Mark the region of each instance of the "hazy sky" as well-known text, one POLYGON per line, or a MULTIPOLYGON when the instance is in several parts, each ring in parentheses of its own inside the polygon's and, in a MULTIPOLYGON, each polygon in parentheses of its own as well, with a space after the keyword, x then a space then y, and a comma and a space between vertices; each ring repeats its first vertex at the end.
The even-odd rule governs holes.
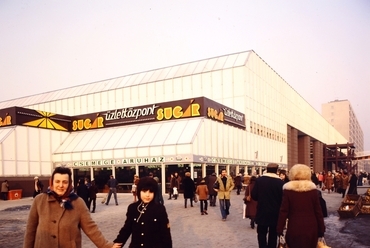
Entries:
POLYGON ((263 1, 259 0, 189 1, 160 0, 150 1, 68 1, 32 1, 0 0, 0 83, 1 87, 0 102, 7 100, 68 87, 99 81, 134 73, 253 49, 272 68, 321 114, 321 104, 331 101, 349 99, 365 135, 365 150, 370 151, 370 115, 368 110, 370 103, 370 0, 357 0, 263 1))

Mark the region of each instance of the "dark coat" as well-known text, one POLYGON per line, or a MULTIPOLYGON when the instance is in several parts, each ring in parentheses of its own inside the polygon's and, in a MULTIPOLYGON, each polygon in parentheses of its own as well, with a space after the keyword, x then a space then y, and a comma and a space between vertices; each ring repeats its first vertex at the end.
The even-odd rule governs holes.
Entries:
POLYGON ((207 182, 208 194, 211 195, 217 195, 217 193, 214 189, 214 185, 217 179, 217 176, 215 175, 209 175, 207 178, 207 182))
POLYGON ((91 199, 95 199, 97 198, 98 188, 95 184, 93 184, 88 188, 89 194, 89 198, 91 199))
POLYGON ((182 182, 183 190, 184 194, 184 198, 192 198, 194 197, 194 193, 196 190, 195 184, 193 180, 193 179, 189 178, 191 177, 185 176, 185 177, 182 182))
MULTIPOLYGON (((247 206, 246 211, 246 215, 245 217, 253 219, 255 219, 255 218, 257 211, 257 201, 253 200, 253 197, 249 202, 245 202, 247 206)), ((255 182, 253 181, 251 181, 249 185, 246 188, 245 192, 245 196, 246 198, 249 194, 249 192, 252 192, 255 182)))
POLYGON ((235 188, 236 187, 242 187, 242 180, 241 176, 236 176, 234 179, 235 188))
POLYGON ((278 219, 280 206, 281 204, 283 191, 282 188, 284 183, 277 174, 271 173, 267 173, 257 179, 253 188, 251 195, 254 200, 258 202, 257 209, 256 219, 256 223, 260 225, 267 226, 276 225, 278 219))
POLYGON ((358 179, 356 175, 353 173, 350 177, 349 183, 349 187, 348 194, 352 194, 356 195, 358 194, 357 191, 357 183, 358 179))
POLYGON ((285 184, 283 188, 284 190, 283 196, 277 228, 277 233, 282 233, 288 218, 288 222, 286 234, 286 240, 288 247, 311 248, 316 248, 318 240, 319 234, 323 235, 325 231, 325 227, 323 215, 316 187, 314 183, 309 180, 295 180, 285 184))
POLYGON ((77 190, 76 191, 77 195, 83 199, 85 201, 86 205, 88 205, 89 191, 87 186, 82 182, 82 185, 81 183, 77 186, 77 190))
POLYGON ((139 206, 142 202, 140 199, 140 201, 130 204, 127 211, 126 216, 126 220, 117 237, 114 241, 116 243, 122 243, 124 247, 124 245, 130 236, 131 234, 131 241, 130 248, 142 247, 157 248, 172 248, 172 241, 170 231, 170 227, 168 217, 164 205, 151 201, 146 208, 146 209, 140 218, 140 213, 138 210, 139 206))

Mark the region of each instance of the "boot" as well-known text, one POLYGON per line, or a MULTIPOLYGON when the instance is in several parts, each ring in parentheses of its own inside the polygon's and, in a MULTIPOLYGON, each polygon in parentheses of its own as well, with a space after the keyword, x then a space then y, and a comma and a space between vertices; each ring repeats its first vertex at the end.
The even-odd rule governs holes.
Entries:
POLYGON ((184 199, 184 203, 186 209, 187 207, 187 199, 184 199))

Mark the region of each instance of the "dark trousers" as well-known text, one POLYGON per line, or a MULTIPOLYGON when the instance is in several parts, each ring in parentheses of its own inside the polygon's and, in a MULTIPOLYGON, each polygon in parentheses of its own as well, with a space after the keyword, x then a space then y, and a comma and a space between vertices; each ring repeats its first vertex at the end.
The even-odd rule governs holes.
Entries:
POLYGON ((216 206, 216 199, 217 195, 216 194, 214 195, 209 195, 210 205, 211 206, 216 206))
POLYGON ((89 198, 88 205, 89 210, 90 210, 91 204, 92 203, 93 203, 93 207, 92 212, 95 212, 96 206, 96 198, 89 198))
POLYGON ((7 200, 8 192, 1 192, 2 194, 2 198, 5 202, 7 200))
POLYGON ((184 200, 185 208, 187 208, 187 199, 191 200, 190 201, 191 207, 193 207, 193 198, 185 198, 184 200))
POLYGON ((41 191, 37 191, 35 190, 33 194, 33 198, 35 198, 39 193, 40 195, 41 191))
POLYGON ((207 200, 200 200, 200 210, 201 214, 203 211, 207 211, 208 204, 207 200), (203 206, 204 204, 204 208, 203 206))
POLYGON ((108 205, 112 194, 113 193, 116 205, 118 205, 117 196, 117 192, 116 188, 110 188, 107 200, 106 205, 108 205))
POLYGON ((276 225, 264 226, 266 225, 259 225, 258 223, 257 228, 257 233, 259 248, 276 248, 277 246, 277 238, 276 225), (269 237, 266 239, 267 235, 269 237))
POLYGON ((237 195, 241 195, 240 194, 242 187, 243 186, 239 185, 237 187, 237 195))

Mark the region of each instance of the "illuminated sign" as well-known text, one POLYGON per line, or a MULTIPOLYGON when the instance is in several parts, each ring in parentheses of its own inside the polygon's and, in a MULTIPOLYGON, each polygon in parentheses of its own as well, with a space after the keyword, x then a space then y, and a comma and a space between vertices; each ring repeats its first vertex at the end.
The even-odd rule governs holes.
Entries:
POLYGON ((111 127, 159 121, 197 117, 204 117, 240 128, 245 129, 245 115, 233 109, 227 107, 204 97, 188 99, 147 105, 135 107, 131 107, 69 117, 48 112, 16 107, 0 110, 0 127, 12 125, 19 125, 58 130, 65 131, 78 131, 111 127))
POLYGON ((165 161, 165 157, 143 157, 141 158, 133 158, 113 159, 99 160, 79 161, 74 162, 71 164, 75 167, 98 166, 108 166, 117 165, 138 164, 145 164, 160 163, 164 163, 165 161))

